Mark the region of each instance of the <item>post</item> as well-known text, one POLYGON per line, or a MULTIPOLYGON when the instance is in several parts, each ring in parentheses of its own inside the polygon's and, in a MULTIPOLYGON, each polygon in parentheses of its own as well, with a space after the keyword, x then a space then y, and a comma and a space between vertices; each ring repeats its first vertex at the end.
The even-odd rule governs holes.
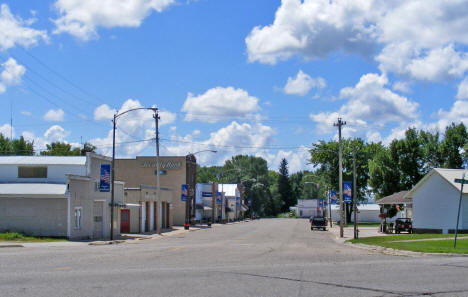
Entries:
POLYGON ((339 141, 339 184, 340 206, 340 237, 344 236, 344 229, 343 205, 344 207, 343 198, 343 190, 342 169, 342 141, 341 130, 342 126, 346 124, 346 122, 343 122, 341 118, 338 118, 338 122, 333 125, 338 127, 339 141))
POLYGON ((215 212, 216 202, 217 186, 215 182, 213 182, 212 187, 212 207, 211 214, 210 227, 215 221, 215 212))
POLYGON ((221 191, 222 197, 222 208, 221 206, 222 214, 222 222, 224 225, 225 221, 225 196, 223 186, 225 184, 222 184, 222 193, 221 191))
POLYGON ((155 119, 156 147, 156 156, 157 172, 156 176, 157 180, 156 179, 157 195, 157 215, 156 228, 157 234, 161 234, 162 216, 162 206, 160 192, 160 161, 159 140, 159 119, 160 119, 157 108, 156 110, 155 108, 153 118, 155 119))
POLYGON ((353 151, 353 192, 354 212, 354 239, 357 239, 358 237, 357 218, 357 195, 356 172, 356 151, 354 146, 353 151))
POLYGON ((114 200, 115 194, 114 190, 115 172, 114 165, 115 167, 115 141, 116 121, 116 114, 114 114, 113 121, 113 150, 112 155, 111 176, 111 225, 110 236, 110 240, 113 240, 114 226, 114 200))
POLYGON ((188 189, 188 194, 185 203, 185 219, 184 228, 185 230, 189 230, 190 226, 190 197, 191 199, 190 192, 190 167, 189 163, 191 159, 190 158, 190 154, 186 156, 186 182, 188 189))
POLYGON ((329 187, 327 191, 328 195, 328 200, 329 214, 330 228, 332 228, 333 227, 332 222, 331 206, 330 188, 329 187))
MULTIPOLYGON (((458 211, 456 227, 455 232, 454 244, 454 248, 456 248, 456 243, 458 231, 459 221, 460 212, 462 199, 463 193, 463 189, 465 181, 465 174, 463 173, 461 181, 461 188, 459 202, 458 211)), ((457 180, 454 181, 457 182, 457 180)))

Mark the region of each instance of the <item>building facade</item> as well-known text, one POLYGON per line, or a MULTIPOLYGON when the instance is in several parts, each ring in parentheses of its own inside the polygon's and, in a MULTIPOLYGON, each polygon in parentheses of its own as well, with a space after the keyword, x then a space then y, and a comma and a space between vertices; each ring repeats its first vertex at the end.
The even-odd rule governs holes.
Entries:
MULTIPOLYGON (((101 171, 109 167, 112 159, 89 152, 86 156, 66 157, 44 156, 16 156, 0 157, 0 231, 18 232, 29 235, 39 236, 65 237, 73 240, 86 239, 104 239, 110 237, 111 215, 110 170, 104 171, 108 173, 102 182, 101 171)), ((115 201, 119 204, 124 204, 124 186, 123 182, 115 181, 115 201)), ((114 219, 114 235, 119 235, 119 216, 117 210, 114 219)))
MULTIPOLYGON (((181 186, 188 183, 188 178, 193 184, 191 190, 192 197, 195 197, 195 170, 189 170, 187 165, 191 160, 187 161, 187 157, 170 157, 166 156, 160 157, 160 197, 157 197, 157 166, 156 157, 145 156, 132 159, 115 159, 115 171, 116 179, 121 180, 125 182, 125 193, 126 209, 120 210, 123 216, 122 225, 124 233, 128 232, 133 233, 151 232, 157 230, 157 223, 162 228, 170 228, 174 225, 184 225, 186 216, 186 202, 181 200, 181 186)), ((191 206, 190 211, 194 210, 191 216, 195 217, 195 208, 191 206)), ((195 198, 193 202, 195 205, 195 198)))

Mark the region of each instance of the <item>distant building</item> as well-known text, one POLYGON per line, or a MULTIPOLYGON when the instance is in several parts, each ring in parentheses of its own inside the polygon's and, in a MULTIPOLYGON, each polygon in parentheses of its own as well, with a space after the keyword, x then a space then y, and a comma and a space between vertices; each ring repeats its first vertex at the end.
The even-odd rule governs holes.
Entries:
MULTIPOLYGON (((56 157, 52 156, 16 156, 0 157, 0 231, 18 232, 35 236, 66 237, 70 239, 98 239, 110 237, 111 214, 110 169, 111 159, 107 157, 89 153, 85 156, 56 157)), ((117 205, 124 205, 123 189, 125 184, 116 180, 115 185, 115 201, 117 205)), ((119 227, 120 217, 116 208, 114 219, 114 234, 119 235, 119 227)))
POLYGON ((327 211, 325 206, 324 204, 320 204, 324 202, 324 199, 298 199, 297 205, 295 207, 296 212, 297 216, 304 218, 308 218, 312 216, 316 216, 318 215, 322 216, 326 215, 327 211))
MULTIPOLYGON (((380 206, 377 204, 362 204, 358 205, 358 222, 380 222, 379 216, 380 210, 380 206)), ((339 221, 340 219, 340 205, 336 204, 332 205, 331 206, 331 216, 333 221, 339 221)), ((354 214, 352 214, 351 217, 351 222, 354 222, 354 214)))
MULTIPOLYGON (((461 179, 463 172, 468 176, 468 170, 460 169, 443 169, 437 168, 432 170, 419 182, 409 191, 405 197, 412 200, 413 229, 415 233, 453 233, 456 227, 456 223, 461 187, 461 183, 455 183, 454 179, 461 179)), ((462 232, 468 232, 468 185, 464 185, 460 215, 459 228, 462 232)))

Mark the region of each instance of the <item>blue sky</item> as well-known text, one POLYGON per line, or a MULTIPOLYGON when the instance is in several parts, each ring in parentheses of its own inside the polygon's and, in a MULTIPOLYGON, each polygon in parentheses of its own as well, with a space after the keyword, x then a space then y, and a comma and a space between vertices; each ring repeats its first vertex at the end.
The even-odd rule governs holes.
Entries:
MULTIPOLYGON (((101 153, 111 155, 111 119, 114 112, 141 106, 157 106, 161 112, 162 155, 181 155, 207 149, 219 150, 217 154, 201 153, 197 157, 203 165, 222 164, 227 158, 240 153, 263 156, 275 170, 282 157, 289 159, 291 172, 307 168, 307 147, 321 139, 329 140, 337 137, 333 123, 339 116, 349 123, 344 130, 345 136, 387 143, 402 136, 407 126, 442 132, 451 121, 468 123, 468 61, 466 29, 468 25, 468 1, 393 1, 257 0, 253 1, 203 0, 196 1, 160 0, 104 1, 83 0, 21 1, 0 2, 0 132, 8 136, 12 133, 35 141, 37 152, 53 141, 65 141, 74 145, 87 141, 96 145, 101 153), (10 110, 12 106, 13 129, 10 129, 10 110)), ((154 127, 151 112, 135 112, 119 119, 117 137, 119 157, 154 154, 154 141, 129 142, 153 138, 154 127)))

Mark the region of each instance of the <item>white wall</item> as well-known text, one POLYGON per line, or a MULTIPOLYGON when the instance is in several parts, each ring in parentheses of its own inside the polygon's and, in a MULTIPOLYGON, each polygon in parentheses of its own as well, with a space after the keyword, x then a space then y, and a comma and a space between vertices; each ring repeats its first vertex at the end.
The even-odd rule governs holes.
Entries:
MULTIPOLYGON (((0 168, 0 179, 2 182, 19 183, 25 182, 56 183, 66 183, 67 179, 66 174, 72 174, 84 176, 86 175, 86 166, 82 165, 47 165, 47 179, 41 178, 18 178, 18 167, 23 165, 2 165, 0 168)), ((42 166, 41 164, 36 166, 42 166)))
MULTIPOLYGON (((439 174, 435 173, 423 184, 414 192, 413 199, 413 228, 432 229, 442 229, 443 233, 447 233, 449 229, 455 229, 456 220, 458 208, 459 192, 443 178, 439 174)), ((459 222, 463 222, 463 210, 459 222)), ((458 227, 461 229, 464 228, 468 229, 468 225, 458 227)))

